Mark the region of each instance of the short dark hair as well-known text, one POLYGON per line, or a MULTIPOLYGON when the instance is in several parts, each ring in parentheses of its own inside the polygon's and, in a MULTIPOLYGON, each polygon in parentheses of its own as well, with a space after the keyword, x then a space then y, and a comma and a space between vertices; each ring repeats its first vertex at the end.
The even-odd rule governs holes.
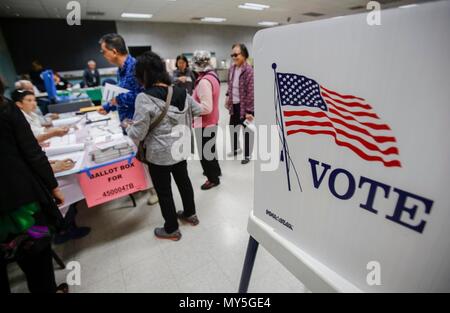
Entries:
POLYGON ((187 67, 189 67, 189 63, 185 55, 181 54, 182 55, 178 55, 176 59, 176 63, 175 63, 177 70, 178 68, 178 61, 181 60, 185 61, 187 65, 187 67))
POLYGON ((239 43, 237 43, 233 45, 232 48, 233 50, 235 47, 239 47, 241 51, 241 53, 244 57, 244 58, 248 59, 249 57, 249 53, 247 48, 245 44, 239 43))
POLYGON ((116 49, 118 53, 123 55, 128 54, 128 50, 125 41, 121 35, 114 33, 110 33, 101 37, 100 41, 99 39, 99 44, 105 43, 106 47, 110 50, 116 49))
POLYGON ((161 83, 171 85, 171 80, 166 68, 165 62, 161 58, 160 56, 153 52, 148 51, 139 56, 136 60, 135 71, 135 75, 138 82, 146 88, 150 88, 157 83, 161 83))
POLYGON ((23 90, 17 89, 13 91, 11 95, 11 99, 15 102, 22 102, 25 97, 31 95, 35 96, 34 95, 34 93, 30 91, 26 90, 23 90))

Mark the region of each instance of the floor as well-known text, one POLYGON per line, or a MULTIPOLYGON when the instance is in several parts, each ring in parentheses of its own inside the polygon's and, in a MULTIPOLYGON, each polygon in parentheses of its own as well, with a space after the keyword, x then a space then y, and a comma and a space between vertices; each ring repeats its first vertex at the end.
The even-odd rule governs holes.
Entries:
MULTIPOLYGON (((92 232, 88 237, 59 246, 54 249, 66 262, 77 261, 81 266, 81 286, 71 286, 71 292, 152 292, 213 293, 217 292, 232 293, 237 292, 249 235, 246 231, 248 215, 252 208, 253 198, 253 163, 244 166, 237 160, 221 162, 223 176, 221 186, 208 191, 200 191, 200 185, 205 181, 199 161, 189 161, 189 172, 194 187, 197 210, 200 221, 199 226, 182 225, 180 229, 183 236, 179 242, 159 240, 154 237, 153 229, 164 224, 158 205, 150 206, 146 205, 147 193, 137 194, 138 207, 133 208, 129 198, 123 198, 104 205, 89 209, 80 204, 79 211, 78 224, 92 227, 92 232)), ((248 292, 305 292, 305 287, 262 247, 260 247, 248 292)), ((13 292, 28 292, 23 275, 16 265, 11 265, 9 269, 13 292)), ((56 270, 57 283, 65 282, 69 270, 56 270)), ((226 110, 221 107, 221 114, 220 125, 225 126, 228 121, 226 110)), ((181 199, 173 185, 177 208, 181 210, 181 199)), ((226 86, 222 86, 222 106, 226 86)), ((224 141, 219 140, 217 145, 225 145, 224 141)))

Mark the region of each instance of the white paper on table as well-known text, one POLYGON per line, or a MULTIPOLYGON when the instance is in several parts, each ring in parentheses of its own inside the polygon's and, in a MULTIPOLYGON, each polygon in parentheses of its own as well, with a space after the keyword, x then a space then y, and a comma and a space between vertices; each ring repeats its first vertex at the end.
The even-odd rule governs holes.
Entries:
POLYGON ((72 118, 67 118, 63 119, 53 120, 52 123, 54 127, 60 127, 72 125, 76 124, 83 118, 81 117, 70 117, 72 118))
POLYGON ((63 172, 55 173, 55 177, 61 177, 77 173, 83 168, 83 161, 85 157, 86 152, 85 151, 82 151, 78 152, 66 153, 54 156, 49 157, 50 162, 51 161, 61 161, 67 159, 71 159, 75 164, 73 168, 69 170, 63 172))
POLYGON ((104 87, 102 99, 104 102, 108 102, 110 101, 117 96, 121 94, 129 92, 130 91, 126 89, 118 86, 107 83, 106 83, 104 87))
POLYGON ((77 142, 77 138, 75 133, 71 129, 68 134, 65 135, 60 137, 53 137, 46 141, 48 144, 49 142, 49 147, 53 148, 56 147, 69 145, 76 144, 77 142))
POLYGON ((128 142, 124 137, 123 134, 114 134, 110 135, 97 137, 94 139, 94 143, 95 143, 97 148, 101 149, 105 149, 109 147, 109 145, 113 145, 112 146, 123 143, 128 142))
POLYGON ((50 157, 63 154, 75 152, 84 150, 85 146, 83 143, 79 143, 81 144, 73 144, 51 147, 44 148, 45 154, 46 152, 47 157, 50 157))

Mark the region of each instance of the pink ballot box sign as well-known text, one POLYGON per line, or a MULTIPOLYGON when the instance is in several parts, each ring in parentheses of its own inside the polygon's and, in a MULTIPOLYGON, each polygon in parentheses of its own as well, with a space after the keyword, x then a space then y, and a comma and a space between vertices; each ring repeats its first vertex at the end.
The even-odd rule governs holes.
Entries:
POLYGON ((82 190, 85 196, 88 207, 91 207, 108 202, 112 200, 120 198, 139 191, 145 190, 149 188, 149 182, 145 172, 144 166, 137 160, 134 157, 131 162, 126 160, 86 172, 79 174, 78 179, 82 190))

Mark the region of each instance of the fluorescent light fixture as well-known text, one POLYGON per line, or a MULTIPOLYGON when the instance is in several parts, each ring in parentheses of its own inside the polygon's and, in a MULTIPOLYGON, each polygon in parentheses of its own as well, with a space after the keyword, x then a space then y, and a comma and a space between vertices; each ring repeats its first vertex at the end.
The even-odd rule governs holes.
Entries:
POLYGON ((132 18, 147 19, 152 18, 153 15, 151 14, 132 13, 131 13, 122 13, 121 16, 123 18, 132 18))
POLYGON ((253 3, 247 3, 237 6, 242 9, 255 10, 256 10, 260 11, 271 8, 269 7, 271 6, 259 4, 253 3))
POLYGON ((220 23, 226 21, 226 19, 224 18, 209 17, 205 17, 200 20, 203 22, 220 23))
POLYGON ((278 22, 264 21, 263 22, 259 22, 258 25, 262 26, 266 26, 268 27, 272 26, 276 26, 280 24, 278 22))
POLYGON ((405 9, 406 8, 410 8, 418 6, 417 4, 409 4, 411 5, 407 5, 399 6, 399 8, 405 9))
POLYGON ((268 5, 259 4, 255 3, 246 3, 243 5, 247 6, 258 7, 263 9, 267 9, 271 7, 268 5))

